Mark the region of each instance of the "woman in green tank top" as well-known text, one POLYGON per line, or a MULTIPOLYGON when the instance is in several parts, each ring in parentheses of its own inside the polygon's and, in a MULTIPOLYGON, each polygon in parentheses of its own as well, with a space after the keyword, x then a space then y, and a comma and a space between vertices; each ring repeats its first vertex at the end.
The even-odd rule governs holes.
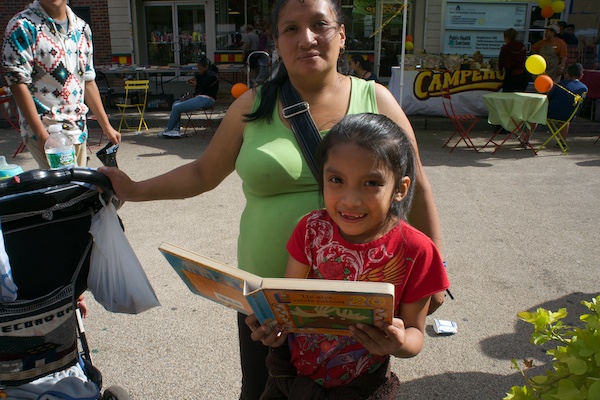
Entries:
MULTIPOLYGON (((261 276, 283 276, 287 258, 285 245, 294 227, 302 216, 320 206, 316 182, 300 150, 288 123, 281 115, 282 106, 278 94, 282 84, 289 79, 304 101, 309 103, 311 116, 322 135, 347 114, 373 112, 387 115, 406 131, 417 150, 417 145, 413 130, 406 116, 391 93, 384 86, 337 73, 337 62, 346 38, 340 10, 335 0, 277 0, 273 10, 274 42, 282 63, 276 76, 258 89, 248 91, 232 103, 211 142, 198 159, 164 174, 144 181, 134 182, 123 172, 112 168, 101 169, 111 180, 117 196, 124 201, 139 201, 188 198, 213 189, 235 170, 242 179, 246 203, 241 219, 238 243, 238 266, 261 276)), ((244 323, 244 315, 238 317, 242 371, 242 393, 240 399, 259 399, 267 378, 265 360, 268 348, 251 339, 251 328, 244 323)), ((432 238, 441 253, 441 238, 439 220, 431 188, 416 150, 416 169, 415 196, 408 222, 432 238)), ((444 301, 443 293, 436 295, 430 310, 438 307, 444 301)))

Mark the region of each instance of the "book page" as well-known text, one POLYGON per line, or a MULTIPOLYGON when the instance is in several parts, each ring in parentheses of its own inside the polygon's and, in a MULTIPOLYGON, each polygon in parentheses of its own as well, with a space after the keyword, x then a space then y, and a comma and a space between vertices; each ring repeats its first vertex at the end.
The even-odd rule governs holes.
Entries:
POLYGON ((303 280, 308 289, 303 290, 275 289, 276 284, 270 278, 269 282, 270 290, 263 287, 264 301, 268 304, 279 324, 292 332, 319 333, 342 335, 350 335, 349 326, 359 322, 374 326, 376 321, 383 320, 391 323, 393 317, 394 299, 393 284, 378 282, 376 286, 369 282, 330 281, 309 279, 303 280), (311 289, 309 284, 319 282, 319 286, 325 285, 328 289, 311 289))
POLYGON ((260 285, 260 278, 252 274, 185 250, 164 242, 159 249, 167 260, 193 293, 224 305, 237 311, 249 315, 253 312, 244 295, 244 286, 247 281, 252 282, 252 286, 260 285))

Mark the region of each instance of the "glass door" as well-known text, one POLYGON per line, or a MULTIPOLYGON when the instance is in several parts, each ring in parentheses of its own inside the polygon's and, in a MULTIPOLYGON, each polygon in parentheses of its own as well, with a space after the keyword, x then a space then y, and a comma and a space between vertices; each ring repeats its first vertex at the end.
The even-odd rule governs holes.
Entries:
POLYGON ((183 65, 196 63, 200 54, 206 53, 206 17, 204 4, 154 2, 145 4, 145 16, 146 38, 148 46, 148 64, 161 66, 170 64, 183 65))
MULTIPOLYGON (((398 58, 402 53, 402 28, 403 12, 404 1, 385 0, 377 3, 381 6, 381 11, 380 46, 375 48, 379 56, 379 77, 385 79, 392 75, 392 67, 399 64, 398 58)), ((410 14, 407 20, 410 21, 410 14)), ((411 31, 407 27, 407 32, 411 31)))
POLYGON ((524 42, 527 48, 528 54, 531 49, 531 45, 544 38, 544 34, 545 26, 549 24, 555 24, 562 19, 562 13, 554 13, 551 18, 546 19, 541 14, 541 7, 538 5, 530 4, 528 11, 528 19, 529 23, 526 27, 527 30, 524 42))

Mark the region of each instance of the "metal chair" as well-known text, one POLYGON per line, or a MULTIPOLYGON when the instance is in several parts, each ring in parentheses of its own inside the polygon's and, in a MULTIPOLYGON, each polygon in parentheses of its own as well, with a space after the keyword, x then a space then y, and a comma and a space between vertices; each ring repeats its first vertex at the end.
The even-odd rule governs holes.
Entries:
POLYGON ((197 128, 200 126, 196 126, 192 120, 196 113, 204 113, 207 122, 206 122, 204 131, 202 133, 202 137, 205 138, 209 127, 213 134, 215 133, 215 129, 212 123, 212 117, 214 113, 214 106, 210 106, 193 112, 186 113, 188 119, 184 128, 183 136, 190 136, 193 134, 198 134, 197 128), (191 129, 193 133, 188 133, 188 129, 191 129))
POLYGON ((573 109, 569 118, 564 121, 556 119, 547 118, 547 126, 549 130, 550 136, 537 150, 538 152, 554 139, 564 155, 568 152, 569 148, 561 133, 563 129, 568 127, 577 114, 587 93, 586 91, 581 95, 569 92, 569 93, 573 95, 573 109))
POLYGON ((478 150, 473 143, 469 135, 470 132, 479 119, 478 117, 472 114, 456 114, 452 104, 451 96, 449 88, 442 91, 442 104, 446 115, 452 124, 454 131, 442 147, 446 147, 450 141, 454 138, 457 133, 460 136, 450 151, 451 153, 461 141, 465 142, 467 148, 473 148, 477 153, 478 150))
POLYGON ((121 102, 115 103, 121 114, 121 117, 118 130, 120 133, 124 122, 126 129, 135 129, 135 126, 130 125, 127 120, 126 111, 134 108, 139 116, 139 123, 137 127, 137 131, 140 132, 143 125, 147 131, 148 127, 144 116, 147 102, 149 86, 149 80, 129 80, 125 82, 125 95, 121 102))

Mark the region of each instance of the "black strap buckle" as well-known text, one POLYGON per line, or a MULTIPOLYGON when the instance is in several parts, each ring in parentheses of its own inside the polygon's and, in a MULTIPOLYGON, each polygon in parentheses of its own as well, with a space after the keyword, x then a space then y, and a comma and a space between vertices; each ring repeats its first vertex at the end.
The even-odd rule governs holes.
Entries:
POLYGON ((299 103, 283 108, 282 113, 283 117, 287 119, 303 113, 308 112, 310 107, 308 103, 304 101, 299 103))

